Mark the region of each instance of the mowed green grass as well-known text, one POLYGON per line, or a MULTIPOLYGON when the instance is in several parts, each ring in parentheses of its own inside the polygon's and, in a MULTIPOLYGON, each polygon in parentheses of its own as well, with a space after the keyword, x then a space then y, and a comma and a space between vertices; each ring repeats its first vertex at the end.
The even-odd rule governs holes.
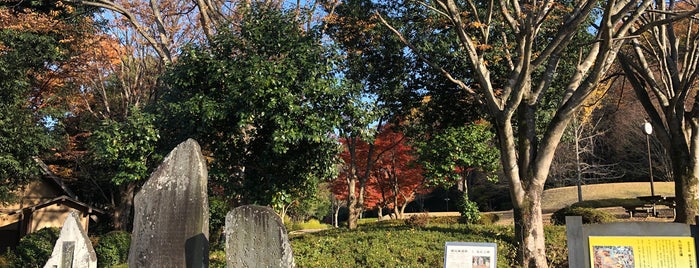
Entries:
MULTIPOLYGON (((635 198, 639 196, 647 196, 651 195, 650 186, 650 182, 627 182, 625 183, 614 183, 586 185, 582 186, 582 194, 583 200, 594 200, 618 198, 620 199, 635 198)), ((559 209, 573 204, 578 202, 577 187, 571 186, 544 190, 542 201, 542 209, 544 213, 552 213, 559 209)), ((656 195, 667 195, 674 196, 674 182, 654 182, 654 190, 656 195)))
MULTIPOLYGON (((379 223, 362 225, 356 230, 350 230, 343 228, 328 230, 291 237, 291 242, 297 267, 408 267, 412 268, 429 267, 444 267, 444 247, 446 242, 489 242, 496 243, 498 252, 497 267, 513 267, 515 256, 515 243, 513 238, 514 232, 512 226, 496 225, 430 224, 423 228, 415 228, 402 224, 383 225, 379 223)), ((552 267, 567 267, 567 250, 565 242, 565 229, 561 226, 545 226, 547 255, 552 267)))
MULTIPOLYGON (((344 228, 332 229, 315 233, 292 236, 291 241, 297 265, 301 267, 443 267, 444 243, 448 241, 468 241, 493 242, 498 244, 498 267, 513 267, 515 246, 511 224, 495 225, 431 224, 424 228, 414 228, 407 226, 398 220, 378 222, 373 219, 365 219, 358 230, 351 231, 344 228)), ((637 197, 650 195, 650 184, 638 182, 589 185, 583 186, 583 200, 633 199, 637 197)), ((567 251, 564 226, 545 225, 547 254, 551 267, 567 267, 567 251)), ((577 187, 565 187, 545 190, 542 202, 542 210, 549 213, 577 202, 577 187)), ((654 186, 656 195, 674 195, 674 182, 656 182, 654 186)))

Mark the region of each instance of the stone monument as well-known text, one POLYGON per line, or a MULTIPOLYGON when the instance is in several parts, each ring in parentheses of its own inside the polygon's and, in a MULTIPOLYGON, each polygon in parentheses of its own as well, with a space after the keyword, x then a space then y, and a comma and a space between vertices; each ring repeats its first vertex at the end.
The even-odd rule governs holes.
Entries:
POLYGON ((227 214, 225 222, 226 248, 226 255, 227 267, 295 267, 293 255, 286 230, 281 219, 272 209, 268 207, 250 205, 235 208, 227 214))
POLYGON ((128 261, 129 267, 208 267, 209 211, 207 189, 207 179, 208 175, 205 160, 196 141, 189 139, 172 150, 135 196, 134 205, 134 223, 128 261))
POLYGON ((61 230, 52 252, 51 256, 43 268, 93 268, 97 267, 97 259, 96 254, 86 233, 83 229, 78 216, 74 210, 66 219, 61 230))

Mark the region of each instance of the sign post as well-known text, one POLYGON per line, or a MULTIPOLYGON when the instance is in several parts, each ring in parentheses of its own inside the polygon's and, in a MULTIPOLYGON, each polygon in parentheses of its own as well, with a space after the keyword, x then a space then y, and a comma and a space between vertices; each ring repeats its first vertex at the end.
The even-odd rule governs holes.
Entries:
POLYGON ((444 268, 496 268, 497 264, 497 244, 495 243, 458 242, 446 242, 445 249, 445 253, 444 268))

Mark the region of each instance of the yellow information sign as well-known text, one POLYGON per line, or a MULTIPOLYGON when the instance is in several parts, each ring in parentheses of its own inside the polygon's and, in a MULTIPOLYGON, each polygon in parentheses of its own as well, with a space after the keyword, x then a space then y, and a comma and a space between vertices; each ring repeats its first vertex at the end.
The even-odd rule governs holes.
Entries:
POLYGON ((592 267, 597 268, 697 268, 695 249, 694 238, 690 237, 655 237, 633 236, 589 236, 590 263, 592 267))

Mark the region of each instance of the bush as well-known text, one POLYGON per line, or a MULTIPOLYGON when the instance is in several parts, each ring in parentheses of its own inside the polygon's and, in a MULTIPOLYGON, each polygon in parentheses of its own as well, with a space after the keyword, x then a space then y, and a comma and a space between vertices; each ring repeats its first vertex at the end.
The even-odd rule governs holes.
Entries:
MULTIPOLYGON (((282 219, 284 227, 286 228, 287 232, 289 231, 293 231, 294 225, 294 223, 290 217, 286 216, 282 219)), ((224 242, 225 244, 225 241, 224 242)))
MULTIPOLYGON (((413 268, 444 267, 444 249, 445 241, 493 242, 498 244, 497 250, 498 260, 497 267, 515 267, 514 263, 516 251, 512 243, 513 227, 498 225, 469 225, 457 224, 449 226, 428 224, 425 228, 416 229, 405 226, 383 226, 377 221, 376 225, 372 224, 361 226, 356 230, 349 230, 345 228, 339 228, 316 233, 310 233, 290 238, 297 267, 409 267, 413 268)), ((558 242, 562 247, 566 245, 558 242)), ((558 256, 563 258, 568 256, 558 256)))
POLYGON ((320 222, 319 220, 312 218, 307 221, 301 222, 295 222, 292 224, 292 228, 287 231, 294 230, 317 229, 327 229, 331 227, 330 225, 321 223, 320 222))
POLYGON ((55 228, 44 228, 36 232, 28 234, 20 240, 16 250, 16 264, 21 264, 17 267, 43 267, 50 257, 55 243, 59 236, 59 229, 55 228))
POLYGON ((565 216, 582 216, 582 220, 584 224, 603 223, 612 222, 616 219, 613 215, 608 212, 592 208, 578 207, 565 207, 557 211, 552 214, 551 221, 553 224, 560 225, 565 225, 565 216))
POLYGON ((388 227, 405 226, 406 222, 407 219, 397 219, 379 220, 375 218, 363 218, 365 219, 360 219, 359 223, 358 221, 359 226, 381 226, 388 227))
POLYGON ((226 202, 223 198, 214 196, 209 198, 209 212, 210 210, 209 225, 210 235, 209 237, 211 250, 223 250, 225 246, 225 239, 222 239, 223 230, 225 225, 225 218, 227 214, 231 208, 226 202))
POLYGON ((493 213, 490 213, 486 214, 482 213, 480 215, 480 219, 478 220, 478 224, 489 225, 496 223, 499 219, 499 217, 497 214, 493 213))
POLYGON ((461 215, 462 220, 464 223, 468 223, 472 224, 478 222, 480 218, 480 214, 477 203, 469 200, 467 195, 465 193, 456 205, 461 215))
POLYGON ((98 260, 99 267, 110 267, 119 264, 126 263, 128 258, 131 236, 128 232, 122 231, 114 231, 106 234, 99 240, 95 249, 98 260))
POLYGON ((547 259, 549 262, 549 267, 569 267, 568 260, 568 252, 566 232, 565 226, 546 226, 544 230, 546 245, 546 251, 547 259))
POLYGON ((209 257, 209 267, 212 268, 225 268, 226 266, 226 258, 225 251, 221 250, 217 250, 215 251, 211 251, 209 257))
POLYGON ((413 228, 422 228, 426 227, 429 222, 429 217, 428 213, 422 213, 420 214, 415 214, 411 216, 406 220, 405 221, 406 225, 407 225, 413 228))
POLYGON ((19 263, 16 261, 16 257, 13 251, 9 248, 10 247, 6 248, 2 255, 0 255, 0 267, 11 267, 16 266, 15 263, 19 263))
POLYGON ((458 216, 442 216, 440 217, 431 217, 430 220, 430 225, 449 225, 456 224, 460 223, 462 217, 458 216))

